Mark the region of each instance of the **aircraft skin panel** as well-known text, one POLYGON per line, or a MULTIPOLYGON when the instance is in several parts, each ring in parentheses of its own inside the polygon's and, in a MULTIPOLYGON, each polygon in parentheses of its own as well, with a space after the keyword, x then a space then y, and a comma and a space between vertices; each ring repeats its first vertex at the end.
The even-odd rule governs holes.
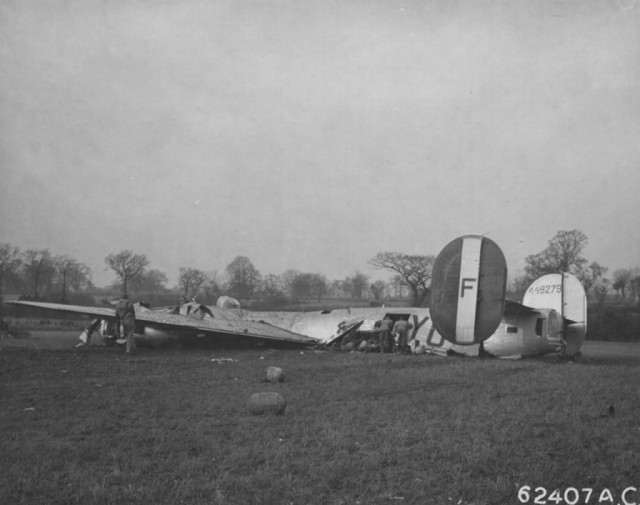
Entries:
MULTIPOLYGON (((352 314, 350 309, 339 309, 331 311, 303 312, 269 311, 257 311, 243 312, 243 316, 244 320, 255 321, 263 321, 295 333, 308 336, 324 342, 338 331, 338 325, 344 320, 348 326, 352 314)), ((371 308, 366 310, 371 313, 371 308)))
POLYGON ((418 354, 423 353, 445 356, 451 353, 464 356, 474 357, 479 355, 479 344, 465 345, 455 344, 444 339, 444 337, 438 332, 433 324, 431 318, 424 323, 414 335, 410 343, 413 352, 418 354))

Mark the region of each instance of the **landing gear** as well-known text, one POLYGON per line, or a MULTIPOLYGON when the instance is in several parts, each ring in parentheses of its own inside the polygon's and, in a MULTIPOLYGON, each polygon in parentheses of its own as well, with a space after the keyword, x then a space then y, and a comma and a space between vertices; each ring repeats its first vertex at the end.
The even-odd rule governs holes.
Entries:
POLYGON ((563 362, 574 362, 578 360, 582 355, 583 354, 579 351, 572 355, 568 355, 564 346, 563 346, 562 350, 558 355, 559 360, 563 362))

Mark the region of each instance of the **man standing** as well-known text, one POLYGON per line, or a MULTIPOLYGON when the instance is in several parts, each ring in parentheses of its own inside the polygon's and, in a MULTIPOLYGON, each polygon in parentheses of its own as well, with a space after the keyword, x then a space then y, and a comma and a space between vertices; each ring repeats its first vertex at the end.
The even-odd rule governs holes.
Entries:
POLYGON ((127 294, 124 294, 121 300, 117 303, 115 311, 116 323, 116 330, 117 334, 126 340, 126 354, 131 354, 135 348, 134 336, 135 322, 135 310, 133 305, 129 300, 127 294), (120 325, 122 325, 122 330, 120 329, 120 325))
POLYGON ((391 332, 398 335, 398 347, 400 352, 403 353, 410 351, 407 340, 408 332, 413 326, 405 319, 401 319, 396 321, 391 332))
POLYGON ((384 319, 380 323, 379 344, 380 348, 380 352, 382 353, 387 352, 390 341, 391 330, 393 325, 393 322, 387 314, 384 319))

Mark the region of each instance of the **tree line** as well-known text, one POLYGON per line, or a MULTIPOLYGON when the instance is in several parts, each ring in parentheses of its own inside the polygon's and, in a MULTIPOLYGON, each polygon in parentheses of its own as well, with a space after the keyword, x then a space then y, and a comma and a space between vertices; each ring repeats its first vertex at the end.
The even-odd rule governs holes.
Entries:
MULTIPOLYGON (((414 294, 413 300, 417 305, 424 300, 431 274, 432 256, 411 256, 398 253, 380 253, 369 262, 374 268, 395 271, 396 275, 388 282, 377 280, 372 282, 368 274, 358 271, 342 280, 329 280, 324 274, 287 270, 280 275, 268 274, 263 276, 248 257, 239 255, 227 265, 222 275, 216 270, 206 272, 192 267, 180 267, 176 286, 169 288, 167 275, 161 270, 150 268, 151 262, 147 256, 130 250, 125 250, 105 256, 105 263, 116 275, 113 284, 101 290, 122 293, 166 294, 173 293, 213 302, 223 293, 244 300, 261 299, 268 305, 273 305, 328 298, 372 299, 379 302, 389 297, 403 297, 408 289, 414 294)), ((75 300, 83 293, 101 291, 92 283, 92 271, 87 265, 68 255, 57 255, 46 249, 29 249, 22 251, 10 244, 0 242, 0 300, 4 292, 19 293, 23 299, 68 303, 75 300)))
POLYGON ((66 302, 70 293, 78 293, 82 290, 91 286, 91 269, 85 264, 80 262, 68 255, 54 255, 47 249, 29 249, 22 251, 10 244, 0 243, 0 300, 3 292, 8 289, 14 292, 18 292, 31 299, 42 299, 54 290, 59 292, 59 301, 66 302))
POLYGON ((524 271, 511 278, 509 284, 509 291, 516 296, 521 296, 527 288, 529 284, 542 275, 553 273, 567 272, 576 276, 582 284, 590 301, 604 303, 607 298, 614 294, 618 301, 623 303, 640 301, 640 268, 628 268, 613 270, 611 278, 606 277, 608 268, 595 262, 590 262, 583 256, 583 252, 588 243, 588 237, 578 229, 567 231, 558 231, 543 251, 526 257, 524 271))
MULTIPOLYGON (((379 252, 367 262, 372 269, 392 273, 388 281, 377 280, 372 282, 370 276, 358 270, 341 280, 329 280, 324 274, 287 270, 280 275, 270 274, 262 275, 247 256, 236 256, 220 275, 217 270, 207 272, 186 266, 179 269, 177 285, 169 289, 167 275, 160 270, 149 268, 151 262, 147 256, 130 250, 125 250, 105 256, 105 264, 115 273, 115 282, 108 288, 112 291, 163 294, 174 293, 212 303, 223 293, 245 301, 260 299, 267 305, 275 306, 293 302, 320 300, 330 298, 370 299, 378 303, 390 298, 402 298, 409 294, 411 306, 427 305, 434 259, 434 255, 411 255, 398 252, 379 252)), ((614 291, 619 301, 625 303, 637 302, 640 297, 640 268, 616 269, 609 280, 606 276, 607 268, 595 262, 590 262, 582 255, 589 239, 579 230, 557 231, 544 250, 526 257, 524 270, 511 277, 508 289, 513 298, 519 299, 531 282, 541 275, 557 272, 570 272, 579 278, 591 300, 603 301, 614 291)), ((10 244, 0 243, 0 296, 7 291, 17 292, 30 299, 68 302, 70 295, 97 289, 92 283, 91 269, 85 264, 67 255, 54 255, 47 249, 29 249, 22 251, 10 244)))

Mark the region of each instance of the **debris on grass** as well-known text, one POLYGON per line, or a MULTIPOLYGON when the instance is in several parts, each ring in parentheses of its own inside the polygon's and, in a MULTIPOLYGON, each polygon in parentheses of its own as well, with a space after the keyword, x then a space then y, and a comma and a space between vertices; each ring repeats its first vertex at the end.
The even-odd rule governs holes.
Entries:
POLYGON ((224 363, 233 363, 237 362, 237 360, 232 358, 212 358, 211 361, 219 364, 224 363))

